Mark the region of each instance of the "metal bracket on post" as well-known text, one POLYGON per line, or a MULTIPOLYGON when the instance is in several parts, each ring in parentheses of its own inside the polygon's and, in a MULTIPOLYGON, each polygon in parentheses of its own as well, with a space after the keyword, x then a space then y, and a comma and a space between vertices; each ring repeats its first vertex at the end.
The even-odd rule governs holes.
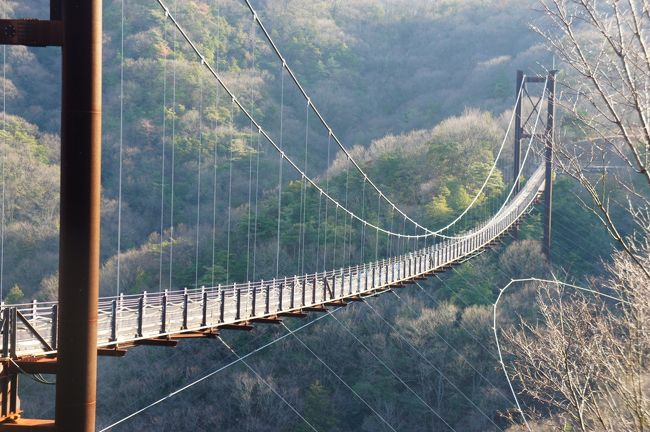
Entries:
POLYGON ((0 45, 18 45, 35 47, 58 46, 62 46, 63 42, 63 23, 59 20, 14 19, 0 19, 0 45))

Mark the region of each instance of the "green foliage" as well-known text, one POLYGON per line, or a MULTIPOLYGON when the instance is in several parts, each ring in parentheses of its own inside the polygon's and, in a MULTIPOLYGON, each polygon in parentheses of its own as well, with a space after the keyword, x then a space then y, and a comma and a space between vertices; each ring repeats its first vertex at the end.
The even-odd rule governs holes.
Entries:
POLYGON ((14 304, 23 302, 26 300, 23 292, 18 285, 14 285, 9 291, 5 297, 4 302, 8 304, 14 304))
MULTIPOLYGON (((308 418, 310 422, 317 430, 330 431, 334 431, 338 429, 338 416, 335 415, 335 408, 332 402, 331 396, 331 392, 317 380, 310 385, 306 393, 304 404, 304 415, 308 418)), ((307 432, 313 429, 302 423, 294 430, 297 432, 307 432)))

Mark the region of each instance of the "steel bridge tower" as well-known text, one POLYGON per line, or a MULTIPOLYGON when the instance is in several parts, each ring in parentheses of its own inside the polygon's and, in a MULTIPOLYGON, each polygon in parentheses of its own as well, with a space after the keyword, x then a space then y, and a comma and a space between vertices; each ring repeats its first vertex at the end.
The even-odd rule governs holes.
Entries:
MULTIPOLYGON (((0 419, 16 419, 12 424, 0 424, 0 431, 11 429, 71 431, 95 432, 97 351, 96 337, 99 283, 100 197, 102 90, 102 0, 50 0, 50 20, 0 20, 0 45, 60 46, 62 55, 61 145, 59 279, 58 340, 58 355, 35 367, 37 371, 56 374, 56 397, 55 420, 22 420, 18 399, 18 370, 5 364, 0 377, 1 406, 0 419)), ((7 316, 5 332, 16 317, 7 316)), ((5 345, 4 357, 9 354, 5 345)))
POLYGON ((521 142, 525 139, 539 138, 544 144, 545 178, 545 185, 543 199, 543 216, 542 220, 543 228, 542 250, 548 262, 551 263, 551 243, 553 183, 553 152, 555 132, 556 96, 556 80, 557 70, 550 70, 547 76, 527 76, 519 69, 516 80, 516 92, 517 102, 515 108, 514 153, 513 157, 514 163, 513 169, 515 186, 515 193, 519 192, 521 179, 519 175, 521 164, 521 142), (533 114, 542 107, 544 100, 543 96, 536 101, 532 100, 528 90, 530 84, 543 84, 546 83, 545 91, 546 97, 546 116, 544 132, 533 135, 532 126, 534 122, 533 114), (523 119, 522 108, 525 100, 529 101, 533 107, 532 111, 527 117, 523 119))

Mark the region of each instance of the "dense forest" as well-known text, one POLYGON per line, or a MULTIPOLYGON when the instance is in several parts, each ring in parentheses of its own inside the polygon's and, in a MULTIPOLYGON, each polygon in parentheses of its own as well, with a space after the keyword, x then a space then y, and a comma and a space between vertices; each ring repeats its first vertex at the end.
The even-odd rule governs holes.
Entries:
MULTIPOLYGON (((426 245, 399 243, 345 219, 275 151, 206 70, 155 2, 104 0, 104 104, 102 193, 101 294, 110 295, 262 279, 353 264, 426 245)), ((259 1, 251 2, 312 101, 360 166, 389 198, 426 227, 437 228, 454 220, 472 201, 493 164, 503 139, 508 143, 495 172, 476 205, 454 232, 470 228, 496 211, 513 183, 510 119, 516 95, 515 70, 543 74, 556 62, 543 37, 546 26, 536 1, 504 0, 299 0, 259 1)), ((319 319, 300 333, 303 341, 394 428, 407 431, 454 430, 473 431, 519 429, 514 400, 498 363, 492 335, 492 307, 500 290, 512 279, 558 275, 575 283, 617 284, 615 268, 626 263, 610 227, 589 207, 590 195, 574 177, 559 170, 555 178, 552 263, 548 263, 541 250, 541 206, 536 207, 515 235, 470 261, 419 284, 335 312, 330 319, 311 315, 306 321, 285 321, 293 329, 319 319)), ((59 111, 60 54, 58 49, 6 47, 3 83, 6 115, 2 130, 3 250, 2 297, 7 304, 57 298, 58 233, 59 111)), ((236 0, 190 0, 167 5, 211 65, 283 151, 342 204, 384 228, 399 229, 402 222, 387 210, 312 113, 255 24, 244 2, 236 0)), ((248 369, 241 363, 113 428, 117 430, 194 430, 301 431, 312 430, 259 379, 260 375, 320 431, 388 431, 386 424, 310 353, 290 337, 250 358, 248 369)), ((100 358, 98 422, 100 429, 236 358, 217 341, 188 341, 173 349, 138 347, 122 359, 100 358)), ((510 294, 498 314, 502 328, 516 329, 522 318, 547 317, 538 287, 528 284, 510 294)), ((30 417, 53 416, 53 388, 23 378, 23 407, 30 417)), ((282 328, 258 326, 251 334, 222 333, 237 353, 244 354, 282 335, 282 328)), ((637 227, 624 206, 626 190, 614 181, 601 181, 615 204, 607 208, 624 238, 637 227)), ((4 1, 0 6, 2 16, 43 17, 48 11, 37 1, 4 1)), ((561 113, 558 118, 560 139, 573 142, 588 136, 575 113, 561 113)), ((552 422, 559 410, 517 387, 526 404, 552 422)), ((558 415, 557 428, 574 423, 558 415)), ((575 75, 567 67, 559 73, 568 80, 575 75)), ((511 330, 512 347, 519 341, 511 330)))

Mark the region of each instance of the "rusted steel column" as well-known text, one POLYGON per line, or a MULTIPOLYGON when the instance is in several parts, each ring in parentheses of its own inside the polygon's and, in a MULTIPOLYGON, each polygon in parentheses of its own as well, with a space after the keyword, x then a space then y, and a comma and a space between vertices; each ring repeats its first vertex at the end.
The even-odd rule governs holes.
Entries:
POLYGON ((57 377, 55 422, 59 431, 95 431, 97 352, 97 323, 99 271, 100 211, 101 130, 102 27, 102 0, 63 0, 61 12, 64 24, 62 74, 61 173, 59 292, 59 368, 57 377))
POLYGON ((556 75, 557 71, 550 71, 547 83, 548 102, 547 113, 547 119, 545 135, 545 179, 544 202, 543 229, 543 251, 548 261, 551 262, 551 236, 552 214, 552 197, 553 193, 552 174, 553 168, 552 164, 553 160, 553 156, 555 108, 556 75))

